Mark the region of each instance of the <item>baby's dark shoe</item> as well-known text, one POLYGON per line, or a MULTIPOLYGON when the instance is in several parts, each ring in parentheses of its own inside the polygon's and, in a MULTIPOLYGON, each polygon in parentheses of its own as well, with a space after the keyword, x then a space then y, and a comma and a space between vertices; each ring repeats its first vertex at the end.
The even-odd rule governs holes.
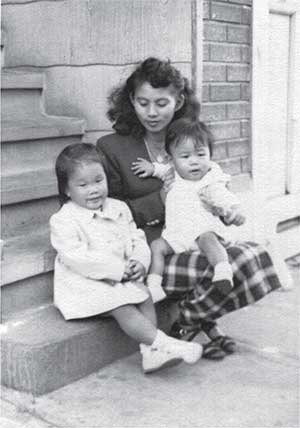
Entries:
POLYGON ((178 320, 173 323, 173 324, 168 334, 172 337, 188 341, 192 341, 200 332, 202 330, 201 326, 189 326, 180 324, 178 320))
POLYGON ((221 335, 217 337, 210 342, 211 343, 215 344, 217 346, 227 354, 231 354, 235 352, 236 352, 237 348, 236 342, 230 337, 221 335))

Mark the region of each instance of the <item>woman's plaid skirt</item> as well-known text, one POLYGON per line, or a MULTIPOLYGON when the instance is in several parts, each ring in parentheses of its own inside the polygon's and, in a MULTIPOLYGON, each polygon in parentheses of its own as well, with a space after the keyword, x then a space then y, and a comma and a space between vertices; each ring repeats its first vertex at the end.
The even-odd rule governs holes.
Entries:
POLYGON ((183 324, 200 327, 202 322, 212 321, 226 314, 256 302, 274 290, 279 289, 281 285, 277 276, 271 259, 265 248, 258 244, 251 242, 238 242, 228 245, 227 249, 234 276, 234 287, 227 296, 211 286, 213 270, 204 256, 198 253, 183 253, 170 256, 166 259, 165 271, 163 285, 168 297, 179 301, 180 319, 183 324))

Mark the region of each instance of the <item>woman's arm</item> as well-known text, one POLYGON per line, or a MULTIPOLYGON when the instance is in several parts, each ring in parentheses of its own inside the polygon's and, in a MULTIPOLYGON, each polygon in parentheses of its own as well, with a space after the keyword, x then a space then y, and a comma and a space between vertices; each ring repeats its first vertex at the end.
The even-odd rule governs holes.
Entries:
POLYGON ((67 218, 63 219, 56 214, 50 218, 51 243, 57 252, 61 261, 72 270, 85 277, 97 280, 106 280, 121 281, 125 271, 125 262, 108 250, 107 245, 103 244, 103 251, 94 251, 88 248, 88 245, 80 239, 76 226, 67 218))

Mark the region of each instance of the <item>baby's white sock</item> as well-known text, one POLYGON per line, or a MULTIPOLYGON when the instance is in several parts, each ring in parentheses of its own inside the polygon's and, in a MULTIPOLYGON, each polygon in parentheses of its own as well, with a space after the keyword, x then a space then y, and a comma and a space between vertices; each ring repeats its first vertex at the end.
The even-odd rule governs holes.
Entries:
POLYGON ((163 289, 161 285, 162 283, 162 276, 161 276, 157 274, 148 274, 146 282, 152 297, 154 303, 155 303, 162 300, 166 297, 166 294, 163 289))
POLYGON ((223 262, 221 262, 215 265, 214 270, 213 282, 224 280, 228 280, 232 284, 233 275, 232 268, 229 262, 225 261, 223 262))

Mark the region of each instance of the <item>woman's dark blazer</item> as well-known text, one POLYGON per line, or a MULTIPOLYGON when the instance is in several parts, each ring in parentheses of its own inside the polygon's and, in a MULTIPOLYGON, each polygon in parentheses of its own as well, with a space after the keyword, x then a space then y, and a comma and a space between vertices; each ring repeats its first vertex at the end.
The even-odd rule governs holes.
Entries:
POLYGON ((115 198, 125 201, 130 208, 137 226, 144 230, 149 243, 160 235, 164 221, 164 206, 160 194, 162 183, 159 179, 150 177, 148 178, 140 178, 133 174, 132 169, 132 163, 139 157, 151 161, 144 142, 142 138, 137 139, 132 136, 122 136, 114 133, 100 138, 97 142, 97 149, 101 156, 108 182, 109 196, 115 198), (157 226, 147 226, 147 222, 158 221, 157 226))

